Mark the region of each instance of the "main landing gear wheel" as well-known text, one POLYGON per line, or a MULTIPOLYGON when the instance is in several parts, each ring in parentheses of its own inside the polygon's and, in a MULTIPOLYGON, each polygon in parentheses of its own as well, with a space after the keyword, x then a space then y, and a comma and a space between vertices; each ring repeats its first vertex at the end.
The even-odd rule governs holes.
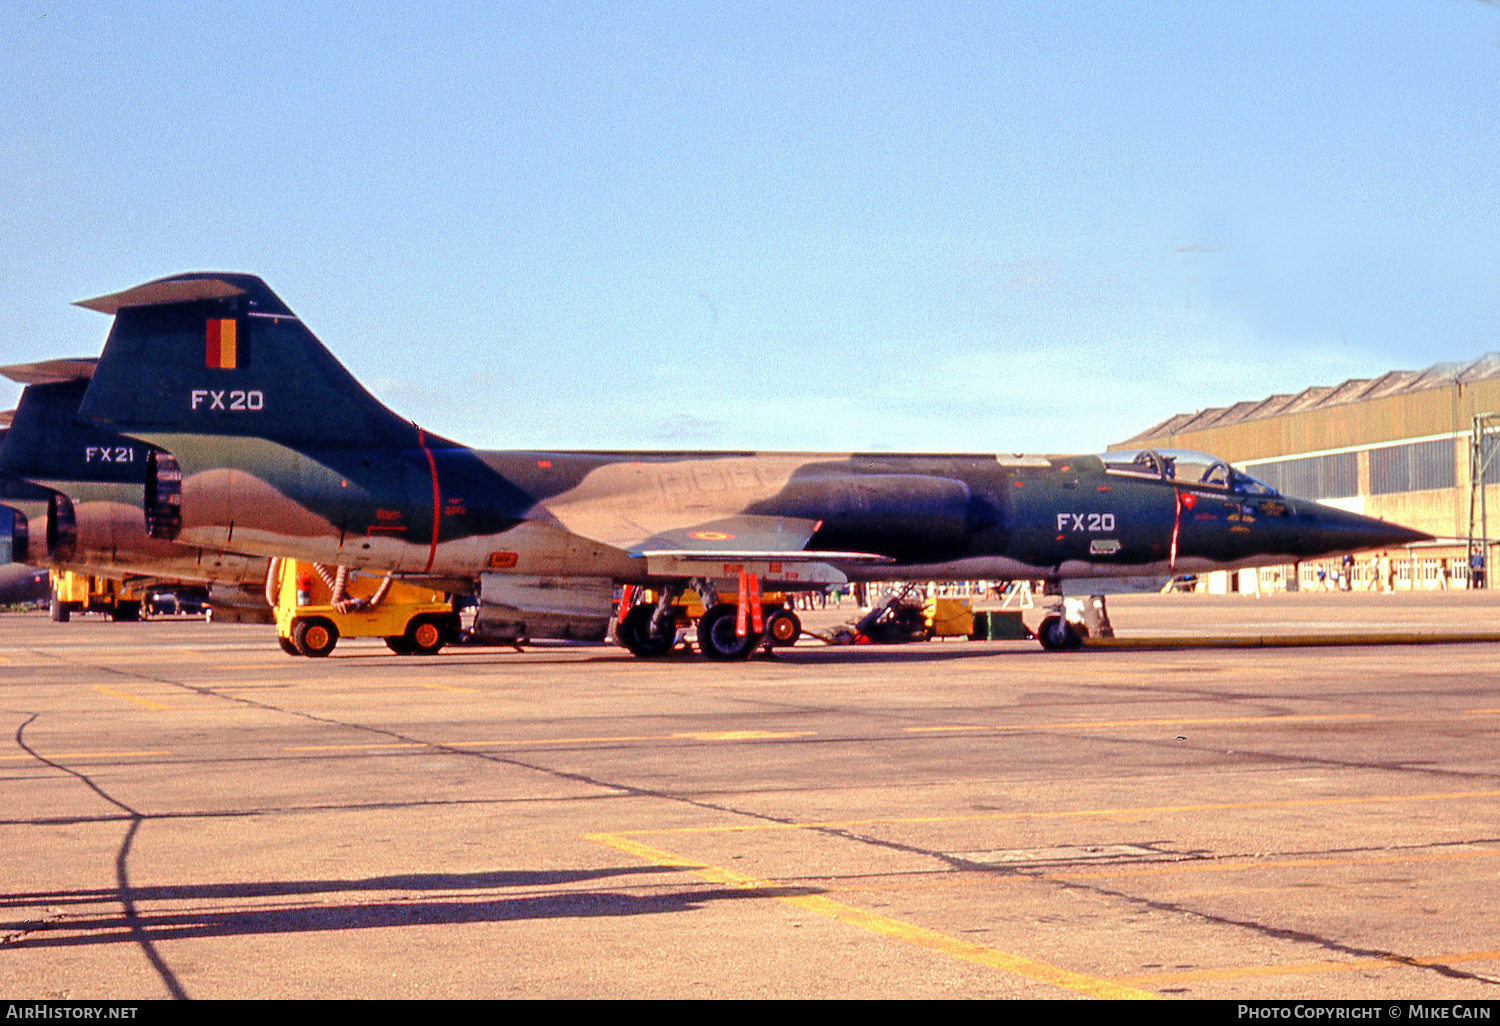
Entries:
POLYGON ((1082 646, 1082 638, 1062 616, 1050 615, 1043 619, 1036 633, 1044 650, 1051 652, 1076 650, 1082 646))
POLYGON ((662 656, 670 652, 675 641, 675 618, 667 625, 667 629, 660 634, 653 634, 651 629, 655 606, 642 603, 631 608, 617 626, 617 635, 621 644, 634 655, 641 658, 650 658, 662 656))
POLYGON ((765 635, 772 647, 782 647, 794 644, 803 632, 800 620, 792 610, 782 609, 771 613, 765 624, 765 635))
POLYGON ((415 618, 410 622, 404 636, 405 643, 415 655, 435 655, 443 648, 447 640, 444 626, 437 618, 424 616, 415 618))
POLYGON ((49 610, 50 617, 54 622, 66 623, 70 621, 72 609, 70 603, 62 601, 54 596, 50 601, 49 610))
POLYGON ((727 603, 720 603, 707 610, 698 622, 698 646, 703 655, 710 660, 719 661, 743 660, 749 657, 762 641, 761 634, 750 630, 742 637, 736 634, 737 606, 727 603))
POLYGON ((320 617, 298 620, 294 625, 292 635, 293 644, 301 655, 312 657, 324 657, 331 653, 337 642, 339 636, 337 628, 331 621, 320 617))

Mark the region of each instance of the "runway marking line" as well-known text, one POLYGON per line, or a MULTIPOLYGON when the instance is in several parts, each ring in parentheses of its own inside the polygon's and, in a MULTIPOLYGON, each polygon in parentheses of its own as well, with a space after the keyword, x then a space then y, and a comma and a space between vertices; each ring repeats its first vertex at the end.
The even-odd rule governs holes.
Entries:
POLYGON ((769 740, 809 736, 815 735, 817 731, 788 731, 740 730, 736 731, 675 733, 668 736, 668 739, 683 739, 711 741, 769 740))
POLYGON ((815 731, 795 731, 779 732, 752 730, 716 732, 690 732, 662 735, 492 740, 371 743, 350 745, 288 746, 282 750, 291 752, 334 751, 350 751, 411 748, 478 748, 616 742, 667 741, 676 740, 721 741, 770 740, 814 735, 815 731))
POLYGON ((1420 967, 1458 963, 1500 960, 1500 951, 1481 951, 1477 952, 1461 952, 1429 957, 1402 957, 1396 956, 1336 962, 1295 963, 1279 966, 1263 966, 1189 971, 1185 972, 1125 976, 1113 978, 1118 983, 1154 986, 1181 983, 1367 970, 1371 968, 1420 967))
MULTIPOLYGON (((40 753, 43 758, 51 760, 79 758, 117 758, 159 756, 171 756, 173 752, 165 750, 148 751, 79 752, 49 753, 40 753)), ((0 755, 0 761, 23 760, 31 760, 36 758, 28 753, 0 755)))
POLYGON ((622 837, 637 836, 843 828, 885 825, 909 825, 933 823, 957 823, 1030 819, 1111 817, 1132 818, 1170 813, 1306 807, 1453 800, 1500 797, 1500 790, 1491 790, 1430 795, 1396 795, 1334 798, 1300 799, 1254 802, 1210 803, 1035 812, 993 813, 963 816, 906 817, 779 823, 740 824, 702 827, 665 828, 619 831, 612 835, 622 837))
MULTIPOLYGON (((966 730, 991 731, 1020 731, 1075 728, 1086 729, 1131 726, 1187 726, 1246 723, 1322 721, 1335 720, 1368 720, 1378 718, 1373 714, 1296 714, 1271 716, 1195 718, 1159 718, 1149 719, 1066 721, 1052 723, 991 725, 987 724, 904 727, 904 731, 915 733, 930 732, 954 732, 966 730)), ((1404 719, 1393 716, 1388 719, 1404 719)))
POLYGON ((160 711, 171 710, 171 706, 146 699, 100 685, 93 685, 93 690, 99 693, 131 702, 153 711, 160 711))
MULTIPOLYGON (((1157 999, 1156 995, 1119 981, 1097 978, 946 935, 932 930, 838 902, 819 895, 778 896, 774 900, 875 934, 1019 976, 1104 999, 1157 999)), ((583 834, 584 839, 616 849, 662 867, 683 869, 709 882, 747 890, 773 888, 781 885, 689 859, 670 851, 649 847, 613 833, 583 834)))
MULTIPOLYGON (((773 740, 817 736, 817 731, 739 730, 735 731, 679 732, 662 735, 606 736, 461 741, 445 742, 375 743, 347 745, 292 746, 282 749, 291 752, 349 751, 431 747, 444 748, 473 748, 685 740, 722 741, 773 740)), ((1035 730, 1088 729, 1143 726, 1163 726, 1182 727, 1223 724, 1372 720, 1380 718, 1373 714, 1307 714, 1251 717, 1173 718, 1077 721, 1032 724, 990 725, 986 724, 914 726, 901 728, 906 733, 947 733, 967 731, 1022 732, 1035 730)), ((422 687, 461 692, 478 690, 437 684, 427 684, 422 687)), ((1465 714, 1500 713, 1500 709, 1492 710, 1466 710, 1465 714)))
POLYGON ((391 749, 427 748, 435 745, 425 742, 394 742, 390 743, 373 743, 350 745, 302 746, 284 746, 282 751, 293 752, 344 751, 361 751, 391 749))
POLYGON ((1351 866, 1483 858, 1500 856, 1500 850, 1492 851, 1454 852, 1376 856, 1353 858, 1321 858, 1260 860, 1252 856, 1234 857, 1230 860, 1196 860, 1164 866, 1136 868, 1123 868, 1112 872, 1104 870, 1090 872, 1042 873, 1042 878, 1060 881, 1142 876, 1245 871, 1251 869, 1326 866, 1351 866))

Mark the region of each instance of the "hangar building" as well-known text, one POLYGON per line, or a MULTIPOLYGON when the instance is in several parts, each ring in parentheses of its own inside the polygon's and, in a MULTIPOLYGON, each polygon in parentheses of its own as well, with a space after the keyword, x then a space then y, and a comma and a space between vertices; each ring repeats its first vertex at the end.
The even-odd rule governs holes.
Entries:
MULTIPOLYGON (((1186 449, 1215 454, 1282 492, 1388 520, 1432 534, 1439 540, 1388 554, 1395 568, 1390 575, 1396 587, 1462 586, 1467 579, 1471 508, 1476 545, 1484 540, 1486 518, 1490 533, 1500 535, 1500 458, 1487 459, 1500 442, 1500 353, 1489 353, 1467 363, 1440 363, 1419 371, 1393 371, 1373 379, 1351 379, 1332 387, 1314 386, 1300 392, 1177 415, 1109 449, 1141 448, 1186 449), (1483 489, 1471 488, 1471 461, 1483 466, 1483 489), (1472 445, 1477 429, 1482 444, 1472 445)), ((1354 586, 1369 586, 1377 572, 1374 559, 1366 559, 1355 570, 1354 586)), ((1300 586, 1315 586, 1319 567, 1302 565, 1300 586)), ((1493 543, 1483 542, 1484 553, 1492 555, 1493 543)))

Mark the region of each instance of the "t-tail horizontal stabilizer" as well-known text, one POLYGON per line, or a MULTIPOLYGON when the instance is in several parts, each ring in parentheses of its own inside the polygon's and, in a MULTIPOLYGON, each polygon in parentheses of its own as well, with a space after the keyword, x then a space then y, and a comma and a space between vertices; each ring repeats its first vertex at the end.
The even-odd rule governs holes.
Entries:
POLYGON ((181 434, 261 437, 284 443, 416 447, 417 429, 369 394, 259 278, 251 275, 196 272, 174 276, 77 304, 116 317, 78 415, 140 437, 181 434))

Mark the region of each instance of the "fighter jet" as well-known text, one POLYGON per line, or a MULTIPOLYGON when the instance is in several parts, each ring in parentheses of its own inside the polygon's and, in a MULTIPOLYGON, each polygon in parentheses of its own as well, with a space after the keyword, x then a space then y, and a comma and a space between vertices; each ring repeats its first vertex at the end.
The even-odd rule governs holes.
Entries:
POLYGON ((0 502, 12 511, 13 559, 30 559, 38 565, 99 576, 173 585, 208 585, 221 619, 267 619, 270 614, 262 595, 268 562, 264 557, 194 547, 149 535, 143 513, 143 489, 150 446, 77 419, 77 412, 96 361, 92 358, 67 358, 0 368, 0 373, 26 386, 0 445, 0 502))
MULTIPOLYGON (((143 502, 149 535, 192 547, 286 557, 402 575, 480 597, 476 633, 496 639, 603 636, 616 585, 646 585, 658 600, 622 611, 618 637, 637 656, 663 655, 675 643, 675 600, 692 587, 707 607, 697 629, 698 648, 712 660, 744 659, 760 643, 760 589, 820 588, 861 580, 1027 579, 1048 582, 1128 578, 1280 564, 1360 549, 1399 546, 1428 536, 1377 520, 1286 496, 1207 455, 1148 451, 1086 455, 481 451, 433 434, 386 408, 357 382, 263 281, 247 274, 196 272, 165 278, 78 304, 115 318, 79 410, 80 417, 146 444, 143 502)), ((1056 611, 1041 624, 1043 646, 1063 649, 1077 642, 1076 630, 1056 611)))

